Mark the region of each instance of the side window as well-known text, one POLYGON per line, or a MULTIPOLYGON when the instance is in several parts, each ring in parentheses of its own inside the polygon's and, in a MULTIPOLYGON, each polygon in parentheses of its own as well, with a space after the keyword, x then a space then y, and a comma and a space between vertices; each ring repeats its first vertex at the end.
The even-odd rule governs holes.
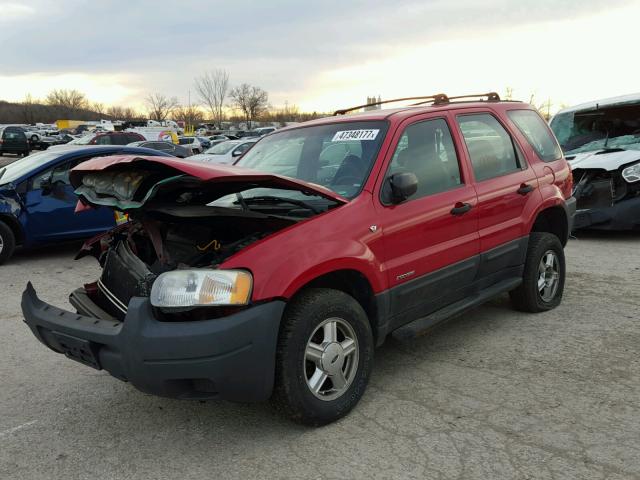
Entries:
POLYGON ((410 172, 415 174, 418 180, 417 192, 411 199, 418 198, 452 189, 461 184, 459 164, 451 134, 446 121, 442 119, 434 119, 413 124, 406 128, 397 146, 388 171, 387 178, 394 174, 404 172, 410 172))
POLYGON ((233 153, 237 155, 239 155, 243 153, 250 148, 253 144, 251 143, 244 143, 246 144, 242 144, 237 147, 236 148, 233 153))
POLYGON ((71 162, 67 162, 50 169, 45 170, 32 179, 31 189, 36 190, 42 188, 43 183, 48 183, 53 186, 55 185, 60 186, 70 184, 69 175, 71 169, 79 163, 79 161, 75 161, 71 162))
POLYGON ((488 114, 474 114, 457 116, 457 120, 463 135, 477 182, 521 170, 524 163, 514 148, 514 142, 509 134, 493 115, 488 114))
POLYGON ((96 144, 101 145, 110 145, 111 143, 111 141, 110 136, 106 135, 103 135, 96 138, 96 144))
POLYGON ((510 118, 526 138, 540 159, 546 162, 550 162, 562 158, 562 152, 557 142, 551 133, 549 128, 539 114, 531 110, 511 110, 507 112, 510 118))

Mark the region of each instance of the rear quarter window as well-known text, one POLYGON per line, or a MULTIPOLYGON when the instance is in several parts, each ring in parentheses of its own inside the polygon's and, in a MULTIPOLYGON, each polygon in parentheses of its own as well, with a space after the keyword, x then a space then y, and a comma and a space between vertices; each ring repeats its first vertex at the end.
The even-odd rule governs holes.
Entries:
POLYGON ((562 152, 558 143, 544 120, 535 111, 529 110, 511 110, 506 112, 511 120, 525 137, 540 159, 545 162, 549 162, 557 160, 562 157, 562 152))

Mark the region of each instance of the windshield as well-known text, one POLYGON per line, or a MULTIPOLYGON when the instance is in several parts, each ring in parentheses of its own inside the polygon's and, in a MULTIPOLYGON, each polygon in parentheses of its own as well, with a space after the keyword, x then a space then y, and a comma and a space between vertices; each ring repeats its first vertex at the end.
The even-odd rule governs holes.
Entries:
POLYGON ((322 185, 347 198, 354 198, 360 191, 374 162, 387 129, 387 123, 383 121, 374 121, 358 122, 354 121, 305 127, 271 134, 257 143, 238 161, 236 165, 290 177, 322 185))
POLYGON ((235 142, 225 141, 214 146, 208 149, 205 153, 215 155, 223 155, 227 153, 242 142, 235 142))
POLYGON ((627 150, 640 150, 640 103, 615 105, 587 110, 560 113, 553 118, 550 125, 566 155, 570 154, 615 148, 621 148, 627 150))
POLYGON ((180 138, 179 140, 179 144, 181 145, 185 145, 193 143, 194 139, 192 138, 180 138))
POLYGON ((68 142, 69 145, 88 145, 94 137, 94 135, 87 135, 82 137, 81 137, 68 142))
POLYGON ((52 160, 63 154, 65 152, 55 151, 44 151, 42 152, 36 153, 15 161, 3 168, 4 172, 0 178, 0 184, 4 184, 12 182, 19 179, 39 166, 52 160))

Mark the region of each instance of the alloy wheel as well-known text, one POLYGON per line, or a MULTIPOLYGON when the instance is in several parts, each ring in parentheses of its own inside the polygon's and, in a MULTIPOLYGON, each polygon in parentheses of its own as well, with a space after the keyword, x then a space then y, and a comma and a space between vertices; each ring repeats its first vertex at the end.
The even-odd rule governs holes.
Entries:
POLYGON ((316 398, 326 401, 334 400, 346 392, 356 376, 359 358, 357 337, 353 328, 344 320, 340 318, 329 318, 318 325, 309 338, 305 350, 303 365, 307 386, 316 398))
POLYGON ((540 261, 538 271, 538 280, 537 285, 539 294, 543 301, 550 302, 554 297, 558 289, 560 276, 559 269, 559 262, 556 252, 549 250, 545 252, 540 261))

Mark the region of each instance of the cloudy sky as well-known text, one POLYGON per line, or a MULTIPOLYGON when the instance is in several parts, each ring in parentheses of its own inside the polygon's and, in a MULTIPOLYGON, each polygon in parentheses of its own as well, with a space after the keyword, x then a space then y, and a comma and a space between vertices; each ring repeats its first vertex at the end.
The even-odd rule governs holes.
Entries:
POLYGON ((539 103, 550 97, 555 106, 639 91, 640 65, 637 55, 640 0, 534 0, 516 0, 320 1, 165 1, 0 0, 0 100, 22 100, 27 93, 40 98, 53 88, 74 88, 84 92, 95 102, 141 106, 147 92, 160 92, 186 102, 194 77, 210 69, 223 68, 229 72, 232 84, 247 82, 268 90, 272 105, 295 104, 306 110, 325 111, 364 101, 367 95, 380 95, 385 98, 442 92, 456 94, 513 88, 515 98, 528 100, 533 93, 539 103))

